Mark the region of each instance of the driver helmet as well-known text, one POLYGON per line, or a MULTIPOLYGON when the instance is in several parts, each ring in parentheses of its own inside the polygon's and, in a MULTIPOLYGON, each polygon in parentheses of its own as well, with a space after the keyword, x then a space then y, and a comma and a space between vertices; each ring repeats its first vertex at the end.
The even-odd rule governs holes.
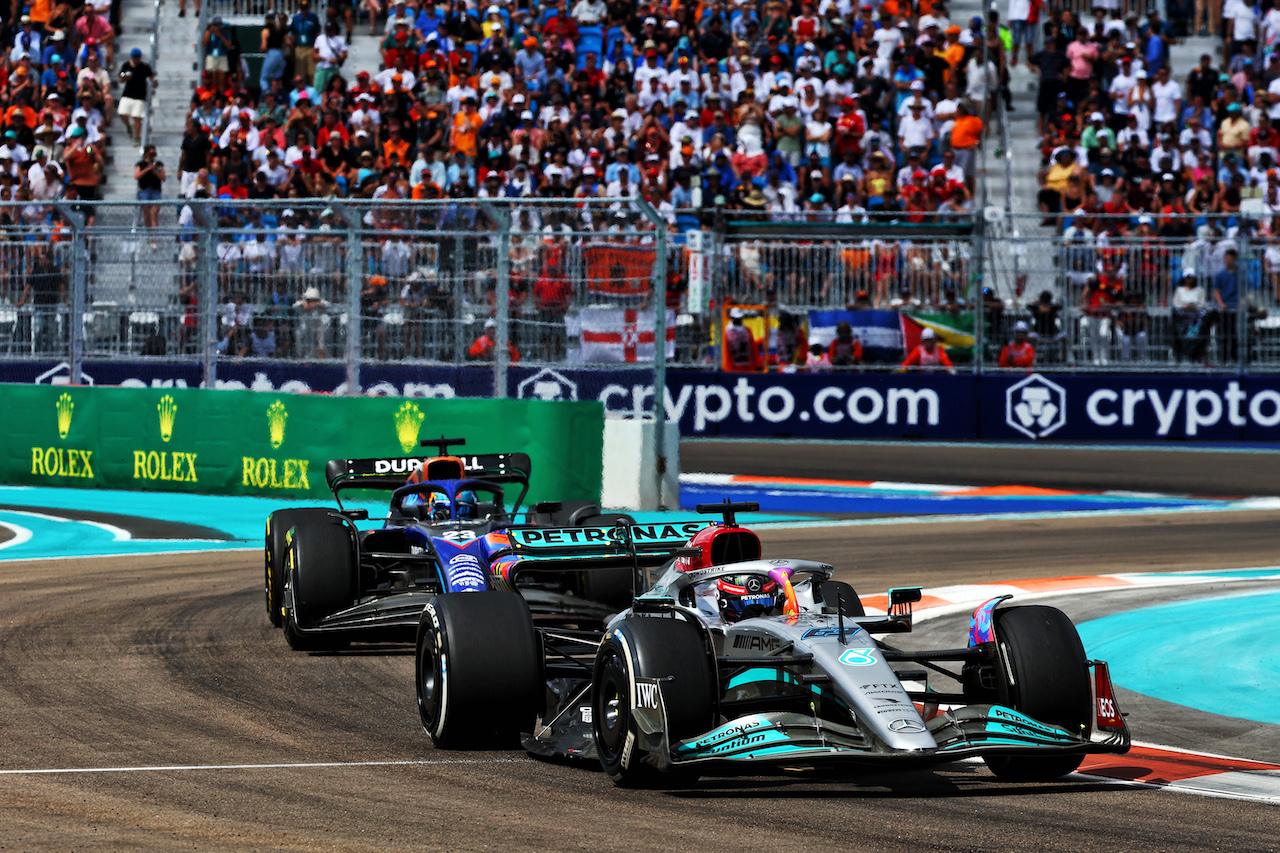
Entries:
POLYGON ((447 495, 439 492, 435 492, 430 495, 430 517, 432 521, 446 521, 451 519, 451 507, 449 499, 447 495))
MULTIPOLYGON (((401 501, 401 507, 405 509, 421 507, 427 504, 434 495, 420 492, 411 494, 405 495, 401 501)), ((406 480, 406 485, 416 484, 425 481, 425 475, 422 468, 417 468, 410 473, 406 480)))
POLYGON ((456 500, 457 506, 456 519, 466 521, 477 519, 478 514, 477 499, 475 492, 470 490, 464 490, 458 492, 456 500))
POLYGON ((735 622, 748 618, 769 615, 775 612, 782 599, 782 593, 777 582, 766 577, 753 574, 727 576, 717 580, 717 591, 722 618, 727 622, 735 622))

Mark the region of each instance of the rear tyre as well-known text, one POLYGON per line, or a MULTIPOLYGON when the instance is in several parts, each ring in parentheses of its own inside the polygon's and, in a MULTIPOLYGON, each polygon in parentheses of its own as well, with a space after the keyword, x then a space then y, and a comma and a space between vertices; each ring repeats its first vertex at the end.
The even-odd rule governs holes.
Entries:
MULTIPOLYGON (((1049 606, 1021 606, 995 610, 995 634, 1000 656, 1008 671, 1002 667, 998 692, 1000 702, 1038 721, 1059 726, 1070 732, 1088 737, 1092 715, 1092 695, 1087 658, 1074 625, 1062 611, 1049 606)), ((985 756, 984 761, 997 777, 1006 781, 1040 781, 1058 778, 1074 771, 1084 758, 1082 754, 1068 755, 1011 755, 985 756)))
POLYGON ((593 671, 593 734, 604 771, 618 787, 678 787, 696 782, 696 773, 662 773, 644 759, 648 756, 632 703, 637 694, 636 678, 663 678, 659 688, 666 713, 667 736, 669 745, 704 732, 715 726, 717 686, 714 670, 698 628, 683 620, 638 618, 625 620, 607 635, 598 650, 593 671))
POLYGON ((531 732, 546 693, 542 646, 526 601, 521 596, 508 592, 477 592, 437 595, 427 604, 419 624, 415 658, 417 700, 422 723, 437 748, 517 748, 521 733, 531 732))
POLYGON ((286 552, 286 582, 290 589, 283 618, 286 640, 293 649, 303 651, 331 650, 346 647, 351 642, 340 634, 305 634, 300 629, 312 627, 326 616, 354 603, 358 594, 358 567, 356 549, 351 530, 344 519, 326 510, 304 511, 293 519, 293 538, 286 552))
POLYGON ((286 509, 276 511, 270 514, 266 522, 264 583, 265 601, 270 623, 277 628, 282 626, 282 609, 286 555, 286 540, 288 532, 298 518, 307 513, 313 513, 317 511, 313 509, 286 509))

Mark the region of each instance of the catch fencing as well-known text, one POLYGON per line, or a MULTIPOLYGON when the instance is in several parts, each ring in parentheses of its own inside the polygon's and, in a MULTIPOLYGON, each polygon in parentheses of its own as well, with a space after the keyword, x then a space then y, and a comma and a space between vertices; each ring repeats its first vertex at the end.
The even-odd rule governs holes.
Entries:
POLYGON ((140 228, 135 204, 0 205, 0 357, 10 362, 65 362, 73 382, 87 361, 197 364, 202 384, 214 387, 220 366, 306 364, 344 370, 347 391, 359 390, 363 367, 483 365, 493 373, 492 394, 507 394, 507 365, 655 373, 666 365, 718 369, 727 308, 742 306, 767 371, 895 371, 924 328, 935 328, 960 372, 1002 371, 998 357, 1020 321, 1027 324, 1039 371, 1268 373, 1280 369, 1280 249, 1257 223, 1244 220, 1060 223, 1055 227, 1001 215, 918 223, 887 216, 809 213, 750 217, 739 211, 659 211, 638 200, 557 201, 230 201, 223 199, 159 204, 159 228, 140 228), (848 319, 865 337, 862 364, 816 364, 804 350, 830 343, 836 325, 848 319), (1235 251, 1240 296, 1218 304, 1230 249, 1235 251))

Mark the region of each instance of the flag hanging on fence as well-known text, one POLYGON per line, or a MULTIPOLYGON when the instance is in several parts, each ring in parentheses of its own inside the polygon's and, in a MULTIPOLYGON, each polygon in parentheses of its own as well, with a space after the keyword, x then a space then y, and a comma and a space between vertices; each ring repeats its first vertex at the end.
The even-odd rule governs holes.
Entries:
MULTIPOLYGON (((581 356, 583 362, 625 362, 652 361, 655 357, 653 312, 633 309, 587 308, 580 311, 581 339, 581 356)), ((666 315, 666 358, 675 358, 675 311, 667 310, 666 315)))
POLYGON ((885 310, 856 310, 809 311, 809 342, 827 346, 835 336, 837 324, 842 321, 850 322, 854 336, 862 343, 864 360, 871 362, 887 362, 901 360, 903 351, 902 315, 898 312, 885 310))
POLYGON ((910 317, 920 328, 927 327, 934 329, 938 339, 949 351, 972 348, 975 344, 974 319, 971 313, 961 315, 945 313, 913 312, 910 317))
POLYGON ((640 296, 649 293, 652 288, 652 277, 656 259, 656 253, 654 247, 619 245, 588 245, 583 250, 587 288, 590 293, 618 297, 640 296))

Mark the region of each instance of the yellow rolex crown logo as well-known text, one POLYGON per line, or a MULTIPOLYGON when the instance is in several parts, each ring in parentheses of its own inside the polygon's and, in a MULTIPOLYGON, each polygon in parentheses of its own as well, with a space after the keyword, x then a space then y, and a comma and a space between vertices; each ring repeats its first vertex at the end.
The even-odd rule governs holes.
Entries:
POLYGON ((410 453, 418 443, 419 430, 425 418, 425 414, 414 403, 406 401, 395 414, 394 419, 397 437, 402 448, 405 453, 410 453))
POLYGON ((172 437, 173 429, 178 408, 175 399, 170 395, 164 395, 160 400, 157 407, 159 415, 160 436, 163 442, 168 443, 172 437))
POLYGON ((70 429, 74 407, 74 404, 70 395, 64 392, 58 399, 56 403, 57 419, 58 431, 60 439, 66 439, 70 429))
POLYGON ((269 430, 270 442, 273 449, 278 449, 283 443, 285 439, 285 430, 288 414, 285 406, 281 401, 277 400, 270 405, 267 410, 267 415, 269 430))

